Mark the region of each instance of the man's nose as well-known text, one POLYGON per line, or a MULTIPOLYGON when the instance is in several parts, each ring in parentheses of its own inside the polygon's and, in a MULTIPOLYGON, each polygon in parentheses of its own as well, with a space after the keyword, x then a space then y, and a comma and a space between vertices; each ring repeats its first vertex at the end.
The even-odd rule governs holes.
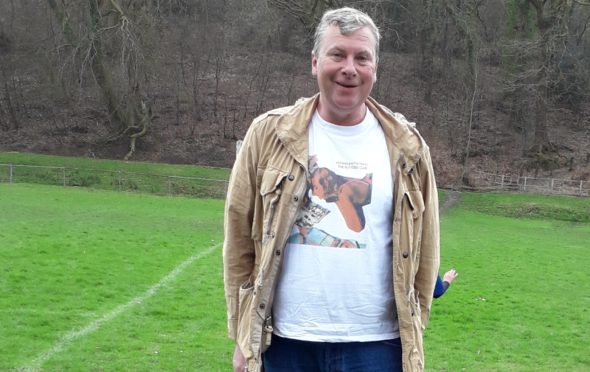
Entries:
POLYGON ((351 55, 350 57, 346 58, 344 62, 344 65, 342 69, 342 73, 346 76, 349 77, 353 77, 357 75, 357 72, 354 59, 351 55))

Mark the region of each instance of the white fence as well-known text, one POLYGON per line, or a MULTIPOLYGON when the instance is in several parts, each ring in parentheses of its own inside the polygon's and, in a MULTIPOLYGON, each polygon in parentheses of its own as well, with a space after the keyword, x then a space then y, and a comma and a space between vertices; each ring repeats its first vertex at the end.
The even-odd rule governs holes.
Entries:
POLYGON ((582 196, 590 196, 590 181, 557 179, 549 178, 537 178, 513 175, 501 175, 478 171, 473 173, 474 177, 474 181, 473 188, 481 190, 494 190, 513 191, 528 192, 544 194, 556 194, 582 196))
POLYGON ((227 190, 228 181, 214 179, 168 175, 158 175, 133 172, 46 166, 21 165, 9 164, 0 164, 0 183, 33 183, 66 186, 86 187, 109 190, 151 193, 165 195, 179 195, 206 198, 225 198, 227 190))
MULTIPOLYGON (((152 193, 164 195, 180 195, 207 198, 225 198, 228 184, 227 180, 214 179, 168 175, 157 175, 133 172, 46 166, 0 164, 0 183, 34 183, 67 186, 86 187, 109 190, 152 193)), ((478 171, 473 173, 472 188, 476 190, 491 190, 528 192, 544 194, 556 194, 582 196, 590 196, 590 181, 569 180, 548 178, 539 178, 511 175, 502 175, 478 171)))

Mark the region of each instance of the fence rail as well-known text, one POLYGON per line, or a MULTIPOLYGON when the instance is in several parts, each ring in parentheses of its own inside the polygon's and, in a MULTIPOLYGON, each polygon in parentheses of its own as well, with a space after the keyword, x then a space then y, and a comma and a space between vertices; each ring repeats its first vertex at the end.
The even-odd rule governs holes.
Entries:
POLYGON ((478 171, 475 174, 473 188, 481 190, 495 190, 512 191, 527 192, 545 194, 556 194, 582 196, 590 196, 590 182, 581 180, 571 180, 547 178, 536 178, 523 176, 495 174, 478 171))
POLYGON ((163 195, 179 195, 203 198, 225 198, 228 181, 215 179, 168 175, 158 175, 135 172, 119 171, 48 166, 5 164, 0 164, 0 183, 33 183, 66 186, 88 187, 98 189, 121 191, 151 193, 163 195))
MULTIPOLYGON (((163 195, 178 195, 205 198, 225 198, 228 184, 227 180, 169 175, 158 175, 135 172, 119 171, 32 165, 0 164, 0 183, 33 183, 66 186, 73 186, 120 191, 153 193, 163 195)), ((569 180, 548 178, 537 178, 521 176, 496 174, 478 171, 474 173, 472 188, 476 190, 488 190, 511 191, 582 196, 590 196, 590 181, 569 180)))

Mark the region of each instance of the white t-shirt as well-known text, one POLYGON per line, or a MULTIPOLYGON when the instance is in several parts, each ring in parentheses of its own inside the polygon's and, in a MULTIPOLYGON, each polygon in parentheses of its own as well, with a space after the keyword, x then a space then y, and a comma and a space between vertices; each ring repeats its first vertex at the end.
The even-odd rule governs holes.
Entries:
POLYGON ((388 151, 382 129, 374 115, 367 110, 367 115, 361 124, 350 126, 340 126, 325 122, 316 111, 309 126, 309 160, 308 189, 306 199, 287 243, 282 270, 277 286, 273 308, 275 334, 282 337, 310 341, 336 342, 373 341, 397 338, 399 334, 393 291, 392 266, 393 182, 388 151))

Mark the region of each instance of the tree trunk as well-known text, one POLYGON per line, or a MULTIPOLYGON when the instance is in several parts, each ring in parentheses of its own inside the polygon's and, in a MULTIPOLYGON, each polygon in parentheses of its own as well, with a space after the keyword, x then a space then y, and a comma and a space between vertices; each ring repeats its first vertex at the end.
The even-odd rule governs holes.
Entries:
POLYGON ((105 105, 112 120, 116 123, 119 128, 123 129, 134 124, 129 122, 129 119, 121 110, 119 102, 122 102, 115 92, 113 85, 112 76, 109 69, 105 65, 103 47, 102 42, 98 33, 101 28, 101 16, 98 5, 98 0, 89 0, 89 7, 92 35, 90 35, 92 42, 91 48, 94 53, 92 60, 92 70, 97 83, 100 88, 105 105))

